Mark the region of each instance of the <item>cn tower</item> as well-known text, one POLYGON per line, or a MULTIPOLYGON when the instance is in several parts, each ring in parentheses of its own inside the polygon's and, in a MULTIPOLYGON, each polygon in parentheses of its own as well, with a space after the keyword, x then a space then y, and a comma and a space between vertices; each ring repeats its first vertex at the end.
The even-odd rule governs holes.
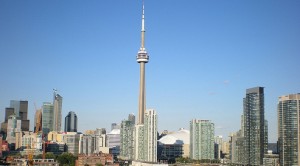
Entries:
POLYGON ((138 52, 137 59, 137 61, 140 65, 140 81, 139 96, 138 115, 138 124, 144 124, 144 115, 146 107, 146 103, 145 88, 145 64, 148 62, 149 58, 145 48, 145 26, 144 7, 144 2, 143 0, 142 15, 142 20, 141 39, 141 46, 138 52))

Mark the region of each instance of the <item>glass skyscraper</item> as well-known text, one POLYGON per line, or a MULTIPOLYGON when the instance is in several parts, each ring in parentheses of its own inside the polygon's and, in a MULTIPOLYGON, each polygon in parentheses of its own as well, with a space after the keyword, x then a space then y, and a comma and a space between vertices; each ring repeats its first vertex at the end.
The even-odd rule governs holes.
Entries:
POLYGON ((190 158, 193 159, 197 160, 206 159, 214 159, 214 123, 213 123, 209 120, 199 120, 193 119, 195 120, 190 121, 190 158))
POLYGON ((122 158, 124 160, 133 160, 134 158, 134 124, 132 121, 128 120, 124 120, 121 122, 120 137, 120 158, 122 158))
POLYGON ((53 114, 54 122, 53 131, 61 131, 62 117, 62 99, 64 99, 60 95, 56 93, 56 90, 54 93, 53 109, 54 109, 53 113, 55 114, 53 114))
POLYGON ((278 141, 279 147, 280 165, 289 166, 299 165, 299 144, 299 131, 300 103, 300 94, 289 94, 291 95, 283 96, 279 97, 278 108, 278 141))
POLYGON ((243 131, 244 141, 243 145, 244 147, 244 151, 243 155, 244 158, 242 163, 246 165, 259 165, 263 164, 263 159, 264 155, 267 151, 267 124, 265 124, 264 107, 264 87, 257 87, 251 88, 246 90, 246 96, 243 100, 244 104, 242 131, 243 131))
POLYGON ((42 128, 43 134, 47 134, 46 135, 51 131, 53 131, 53 125, 54 127, 53 122, 54 124, 53 117, 53 104, 52 104, 49 102, 44 102, 43 105, 42 122, 42 128))

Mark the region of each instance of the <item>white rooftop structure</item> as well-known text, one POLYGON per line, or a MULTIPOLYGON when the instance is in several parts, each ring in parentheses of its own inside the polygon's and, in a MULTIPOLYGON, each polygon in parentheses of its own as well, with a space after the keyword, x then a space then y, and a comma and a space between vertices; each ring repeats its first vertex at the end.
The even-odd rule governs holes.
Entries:
POLYGON ((190 134, 189 130, 186 130, 182 128, 178 131, 170 133, 165 136, 162 137, 159 141, 160 144, 190 144, 190 134))
POLYGON ((112 135, 116 134, 120 134, 120 129, 114 129, 109 133, 108 134, 112 135))
POLYGON ((115 147, 120 146, 120 129, 114 129, 109 133, 107 135, 107 145, 110 149, 111 148, 115 147))

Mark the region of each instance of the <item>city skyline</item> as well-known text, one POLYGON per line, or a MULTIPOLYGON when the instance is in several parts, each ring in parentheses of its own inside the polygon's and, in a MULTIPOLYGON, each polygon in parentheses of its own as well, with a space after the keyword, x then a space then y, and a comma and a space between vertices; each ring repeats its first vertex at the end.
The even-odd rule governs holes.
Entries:
MULTIPOLYGON (((298 20, 300 3, 296 1, 283 2, 279 1, 221 1, 217 3, 206 1, 175 2, 174 1, 145 1, 147 8, 147 46, 151 59, 151 64, 147 68, 147 108, 154 108, 158 113, 158 131, 168 130, 175 131, 182 127, 188 129, 190 119, 208 119, 215 123, 215 133, 227 139, 228 133, 237 131, 240 126, 240 118, 243 108, 243 98, 245 89, 258 86, 265 87, 265 118, 268 122, 269 130, 269 142, 275 142, 277 138, 277 104, 279 96, 300 93, 298 73, 300 56, 300 24, 298 20)), ((28 2, 18 1, 0 1, 0 65, 1 85, 0 106, 1 112, 0 119, 4 119, 4 111, 11 100, 28 100, 28 117, 31 121, 29 128, 33 131, 34 101, 40 108, 44 102, 52 102, 52 89, 57 88, 59 93, 64 97, 62 112, 62 118, 70 111, 75 111, 78 117, 78 130, 82 131, 99 127, 109 128, 110 124, 115 122, 120 123, 130 112, 137 116, 138 80, 138 67, 134 59, 140 38, 140 13, 141 1, 91 1, 87 2, 57 1, 32 1, 28 2)))

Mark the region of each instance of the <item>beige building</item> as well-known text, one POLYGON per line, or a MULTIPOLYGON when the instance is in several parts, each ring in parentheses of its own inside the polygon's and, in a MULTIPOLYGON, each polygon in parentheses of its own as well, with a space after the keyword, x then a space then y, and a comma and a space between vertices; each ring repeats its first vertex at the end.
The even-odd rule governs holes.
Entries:
POLYGON ((223 141, 222 148, 222 152, 225 154, 229 154, 230 148, 229 150, 230 146, 230 145, 228 141, 223 141))
POLYGON ((16 137, 15 142, 15 149, 20 149, 22 146, 22 138, 23 132, 19 131, 20 132, 15 132, 15 139, 16 137))
POLYGON ((15 137, 16 139, 15 148, 21 150, 30 149, 41 150, 42 148, 42 138, 40 134, 37 134, 30 131, 26 131, 24 132, 17 132, 15 133, 16 137, 15 137))
POLYGON ((35 133, 43 131, 42 130, 42 109, 37 109, 39 110, 36 110, 34 122, 34 131, 35 133))
POLYGON ((88 134, 94 134, 95 132, 95 130, 87 130, 83 133, 88 134))
POLYGON ((60 142, 58 141, 57 140, 57 136, 58 132, 54 131, 52 131, 48 133, 47 138, 48 141, 56 142, 60 142))

